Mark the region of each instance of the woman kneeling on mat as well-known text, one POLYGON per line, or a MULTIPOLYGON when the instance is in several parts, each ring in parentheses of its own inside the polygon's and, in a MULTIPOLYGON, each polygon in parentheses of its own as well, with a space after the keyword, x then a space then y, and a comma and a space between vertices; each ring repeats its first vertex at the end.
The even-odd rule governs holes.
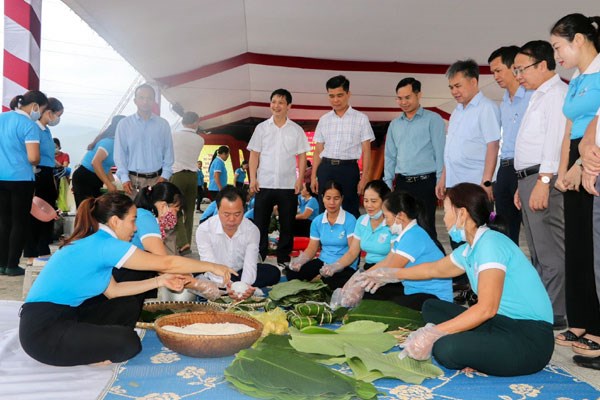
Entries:
POLYGON ((125 361, 136 355, 141 349, 140 340, 134 329, 140 310, 134 295, 163 286, 180 291, 190 278, 183 275, 197 272, 210 272, 223 276, 227 282, 234 271, 224 266, 177 256, 164 256, 152 254, 139 249, 130 242, 136 228, 136 208, 130 198, 120 193, 109 193, 97 198, 86 199, 80 205, 76 219, 74 232, 50 259, 34 283, 21 310, 19 334, 21 344, 26 353, 36 360, 49 365, 66 366, 125 361), (138 270, 156 270, 165 274, 149 279, 138 281, 117 283, 111 275, 114 266, 138 270), (107 298, 102 301, 101 293, 107 298))
POLYGON ((404 344, 403 354, 419 360, 428 359, 432 354, 439 363, 450 369, 473 369, 490 375, 503 376, 523 375, 538 372, 546 366, 553 352, 554 344, 552 327, 553 317, 552 307, 546 291, 534 267, 518 247, 507 236, 493 230, 495 217, 491 212, 487 194, 479 185, 463 183, 448 189, 444 203, 444 222, 453 240, 467 242, 439 261, 401 269, 380 268, 363 273, 363 284, 366 290, 373 290, 382 285, 403 280, 423 280, 435 278, 449 278, 466 273, 474 291, 478 296, 478 303, 467 309, 455 304, 435 299, 428 300, 423 304, 422 313, 427 325, 411 334, 404 344))

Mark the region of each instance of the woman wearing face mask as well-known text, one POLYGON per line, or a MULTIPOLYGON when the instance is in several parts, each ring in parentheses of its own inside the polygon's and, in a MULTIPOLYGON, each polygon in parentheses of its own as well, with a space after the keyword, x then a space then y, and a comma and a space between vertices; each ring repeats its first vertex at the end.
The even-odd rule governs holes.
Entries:
POLYGON ((450 369, 471 368, 486 374, 500 376, 513 376, 535 373, 544 368, 552 356, 554 345, 552 326, 553 314, 551 302, 538 274, 532 264, 511 239, 498 231, 497 218, 491 212, 487 195, 479 185, 462 183, 447 190, 444 202, 444 222, 451 236, 466 242, 451 254, 435 262, 426 263, 407 268, 384 268, 372 269, 362 274, 363 285, 367 291, 388 283, 403 281, 420 281, 436 278, 449 278, 466 273, 473 289, 478 296, 478 303, 467 309, 450 302, 433 299, 424 302, 421 313, 427 325, 410 335, 404 345, 403 354, 419 360, 428 359, 432 354, 440 364, 450 369))
POLYGON ((565 68, 577 68, 569 84, 569 88, 563 106, 563 112, 567 118, 565 135, 563 141, 556 188, 564 192, 565 266, 565 288, 566 310, 569 328, 556 336, 556 343, 563 346, 571 346, 574 352, 589 356, 600 356, 600 309, 595 287, 592 219, 593 207, 593 196, 581 187, 582 173, 582 163, 579 151, 579 145, 589 124, 593 120, 600 105, 600 32, 597 25, 600 21, 600 17, 587 17, 581 14, 570 14, 560 19, 552 28, 550 41, 554 49, 557 61, 565 68))
MULTIPOLYGON (((57 125, 64 110, 62 103, 56 98, 49 98, 47 107, 42 113, 40 118, 36 121, 40 137, 40 162, 36 168, 35 177, 35 187, 34 192, 36 196, 41 198, 51 205, 55 205, 58 195, 57 189, 54 181, 53 170, 55 162, 54 157, 54 143, 52 138, 52 134, 49 127, 53 127, 57 125)), ((28 258, 27 266, 32 266, 34 257, 43 257, 51 255, 49 246, 52 240, 54 221, 45 222, 41 221, 30 215, 29 218, 29 234, 24 249, 24 257, 28 258)))
POLYGON ((310 241, 306 249, 296 258, 291 261, 287 273, 288 280, 295 279, 310 281, 321 274, 323 280, 331 289, 342 288, 356 270, 357 260, 350 260, 347 267, 342 267, 335 271, 331 270, 325 273, 322 269, 325 265, 331 266, 343 256, 349 249, 352 243, 356 222, 354 216, 341 208, 343 199, 341 186, 332 180, 324 184, 323 201, 325 212, 319 215, 313 220, 310 230, 310 241), (318 258, 313 259, 320 247, 321 251, 318 258))
POLYGON ((18 266, 26 239, 28 224, 23 221, 28 221, 33 197, 35 176, 32 167, 40 163, 40 135, 38 127, 35 123, 47 106, 48 98, 40 91, 30 91, 22 95, 16 96, 10 103, 11 111, 0 114, 0 275, 16 276, 24 274, 24 270, 18 266))
POLYGON ((127 196, 117 193, 109 193, 97 198, 91 198, 84 201, 78 210, 74 232, 51 258, 33 284, 20 313, 19 339, 25 352, 38 361, 49 365, 68 366, 98 363, 122 362, 136 355, 141 349, 140 339, 134 329, 140 311, 138 301, 133 296, 162 286, 180 291, 188 280, 187 276, 173 274, 188 274, 196 272, 211 272, 223 277, 225 281, 229 280, 233 270, 221 265, 175 256, 156 255, 139 249, 130 242, 136 227, 136 207, 127 196), (111 275, 112 267, 143 271, 153 270, 164 273, 154 278, 133 282, 116 282, 111 275))
POLYGON ((227 185, 228 177, 225 162, 229 157, 230 151, 227 146, 220 146, 215 152, 209 165, 209 181, 208 190, 213 200, 216 198, 216 194, 227 185))
POLYGON ((304 183, 300 193, 298 196, 298 209, 292 229, 294 236, 308 237, 310 233, 310 225, 319 212, 319 207, 317 199, 313 195, 310 189, 310 184, 304 183))
POLYGON ((82 159, 80 167, 75 170, 72 179, 74 197, 77 207, 84 200, 89 197, 97 197, 101 195, 101 189, 104 184, 109 192, 116 192, 117 188, 114 184, 114 178, 110 170, 114 163, 113 157, 114 151, 114 139, 117 125, 125 116, 121 115, 117 115, 112 118, 111 123, 108 128, 97 136, 92 143, 87 146, 88 150, 82 159))

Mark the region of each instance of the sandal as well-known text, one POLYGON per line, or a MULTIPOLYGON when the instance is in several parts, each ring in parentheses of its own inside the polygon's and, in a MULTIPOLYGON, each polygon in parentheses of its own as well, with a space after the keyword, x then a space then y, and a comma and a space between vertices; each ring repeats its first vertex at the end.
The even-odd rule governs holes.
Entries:
POLYGON ((585 335, 585 332, 580 335, 577 335, 570 330, 567 330, 563 332, 558 334, 555 338, 555 342, 557 345, 564 346, 571 346, 573 342, 576 342, 585 335), (564 339, 561 339, 557 336, 559 336, 562 335, 564 339))
POLYGON ((590 339, 584 337, 580 337, 575 343, 581 343, 587 347, 583 347, 575 346, 575 344, 572 344, 572 349, 575 353, 591 357, 595 357, 600 356, 600 344, 590 339))

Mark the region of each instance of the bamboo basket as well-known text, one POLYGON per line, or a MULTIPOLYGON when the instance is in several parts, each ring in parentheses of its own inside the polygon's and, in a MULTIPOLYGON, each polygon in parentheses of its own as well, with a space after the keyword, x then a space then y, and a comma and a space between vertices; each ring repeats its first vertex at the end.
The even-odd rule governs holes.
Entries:
MULTIPOLYGON (((215 304, 211 304, 196 302, 172 301, 159 301, 157 302, 148 302, 143 305, 143 310, 154 312, 165 310, 177 310, 188 309, 194 312, 202 312, 206 311, 215 312, 219 312, 223 310, 223 308, 215 304)), ((137 328, 150 329, 154 329, 155 322, 145 322, 139 321, 135 324, 137 328)))

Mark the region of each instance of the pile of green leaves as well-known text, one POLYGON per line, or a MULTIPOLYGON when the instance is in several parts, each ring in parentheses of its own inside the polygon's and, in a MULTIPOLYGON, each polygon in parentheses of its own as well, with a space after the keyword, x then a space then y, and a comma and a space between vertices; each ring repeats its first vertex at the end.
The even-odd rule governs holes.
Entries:
POLYGON ((390 301, 370 300, 366 300, 362 300, 358 306, 347 313, 344 319, 344 323, 349 323, 354 321, 367 320, 379 322, 388 325, 388 330, 395 330, 399 328, 403 328, 411 330, 415 330, 425 325, 420 312, 397 304, 390 301))
POLYGON ((269 292, 269 298, 278 306, 287 307, 291 307, 297 304, 309 301, 329 303, 331 296, 331 291, 327 285, 321 282, 308 282, 294 279, 294 280, 279 283, 273 286, 269 292))

